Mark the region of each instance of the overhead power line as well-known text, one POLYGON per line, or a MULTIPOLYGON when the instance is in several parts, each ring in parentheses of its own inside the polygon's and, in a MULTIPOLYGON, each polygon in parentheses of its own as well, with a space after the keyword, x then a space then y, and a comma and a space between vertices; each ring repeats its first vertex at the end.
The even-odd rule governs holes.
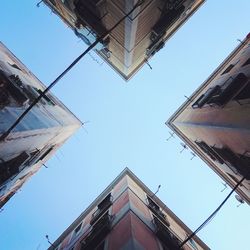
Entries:
POLYGON ((65 76, 80 60, 100 42, 111 32, 121 23, 130 15, 134 12, 134 10, 138 8, 145 1, 143 0, 139 0, 130 11, 119 20, 113 27, 96 39, 97 40, 93 43, 81 54, 60 74, 44 91, 40 93, 40 94, 29 106, 17 119, 9 129, 0 136, 0 142, 6 139, 11 132, 22 120, 33 107, 45 96, 47 92, 57 84, 59 80, 65 76))
POLYGON ((234 192, 241 184, 245 179, 245 177, 243 177, 235 186, 222 202, 216 209, 202 224, 191 234, 181 243, 180 247, 184 246, 187 242, 191 239, 202 229, 211 221, 223 206, 234 192))

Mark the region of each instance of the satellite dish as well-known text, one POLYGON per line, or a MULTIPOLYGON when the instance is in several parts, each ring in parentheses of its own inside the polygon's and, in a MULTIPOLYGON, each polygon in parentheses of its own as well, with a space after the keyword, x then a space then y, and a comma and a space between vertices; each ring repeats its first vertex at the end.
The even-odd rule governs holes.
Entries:
POLYGON ((246 202, 237 194, 235 196, 236 200, 240 203, 237 207, 238 207, 246 202))

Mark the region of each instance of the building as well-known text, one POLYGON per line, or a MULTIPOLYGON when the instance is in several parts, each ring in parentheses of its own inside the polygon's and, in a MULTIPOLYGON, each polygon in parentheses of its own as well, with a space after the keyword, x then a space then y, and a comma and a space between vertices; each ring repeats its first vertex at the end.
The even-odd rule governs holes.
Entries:
POLYGON ((198 155, 228 184, 233 188, 244 176, 246 178, 237 190, 238 194, 246 201, 250 204, 250 80, 250 32, 245 39, 239 45, 222 63, 212 74, 172 116, 167 123, 170 128, 198 155))
POLYGON ((154 54, 164 47, 165 43, 182 24, 200 7, 204 0, 143 0, 141 5, 115 29, 111 33, 107 32, 136 5, 137 1, 133 0, 65 0, 44 0, 43 2, 69 26, 73 29, 74 33, 88 45, 94 42, 96 39, 104 34, 109 33, 95 48, 95 52, 126 80, 130 79, 154 54))
POLYGON ((196 236, 185 244, 182 248, 179 247, 181 242, 192 233, 190 229, 141 181, 127 168, 101 193, 101 194, 61 235, 49 248, 49 250, 111 250, 126 249, 131 250, 135 249, 164 250, 175 250, 179 249, 188 250, 206 250, 210 248, 205 244, 196 236))
MULTIPOLYGON (((62 144, 81 126, 81 122, 51 93, 47 93, 45 97, 36 105, 31 110, 9 135, 4 140, 0 138, 0 207, 2 207, 32 175, 38 171, 45 161, 49 159, 62 144)), ((45 86, 14 56, 1 42, 0 44, 0 137, 5 133, 16 120, 25 110, 29 104, 33 102, 45 88, 45 86)))

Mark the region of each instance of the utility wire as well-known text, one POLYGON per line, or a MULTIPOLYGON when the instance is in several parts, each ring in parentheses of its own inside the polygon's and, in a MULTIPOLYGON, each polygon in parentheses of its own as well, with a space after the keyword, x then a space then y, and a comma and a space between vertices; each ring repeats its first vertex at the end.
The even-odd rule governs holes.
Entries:
POLYGON ((231 191, 226 197, 223 201, 217 208, 203 223, 191 234, 181 243, 180 247, 184 246, 187 242, 191 239, 202 229, 211 221, 223 206, 230 197, 234 192, 241 184, 245 179, 245 177, 243 177, 235 186, 231 191))
POLYGON ((55 84, 69 72, 82 58, 100 42, 111 32, 121 23, 130 15, 132 14, 134 10, 140 6, 146 0, 139 0, 129 12, 124 16, 110 29, 98 38, 97 38, 95 42, 93 43, 80 55, 59 75, 44 91, 40 93, 40 94, 29 106, 20 116, 7 131, 3 133, 0 137, 0 142, 6 139, 11 132, 22 120, 31 109, 40 101, 51 88, 55 86, 55 84))

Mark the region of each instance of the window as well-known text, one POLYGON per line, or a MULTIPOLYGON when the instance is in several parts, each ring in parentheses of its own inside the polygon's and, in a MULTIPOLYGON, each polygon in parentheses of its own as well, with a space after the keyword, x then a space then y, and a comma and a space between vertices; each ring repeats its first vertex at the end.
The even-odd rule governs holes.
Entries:
POLYGON ((77 236, 80 232, 82 227, 82 223, 80 223, 74 230, 72 236, 72 238, 77 236))
POLYGON ((250 64, 250 58, 241 66, 243 67, 250 64))
POLYGON ((231 71, 231 70, 235 65, 234 64, 230 64, 221 74, 222 75, 227 73, 231 71))
POLYGON ((70 241, 73 242, 71 241, 75 240, 75 238, 81 233, 82 225, 82 221, 74 230, 71 235, 71 237, 70 241))

